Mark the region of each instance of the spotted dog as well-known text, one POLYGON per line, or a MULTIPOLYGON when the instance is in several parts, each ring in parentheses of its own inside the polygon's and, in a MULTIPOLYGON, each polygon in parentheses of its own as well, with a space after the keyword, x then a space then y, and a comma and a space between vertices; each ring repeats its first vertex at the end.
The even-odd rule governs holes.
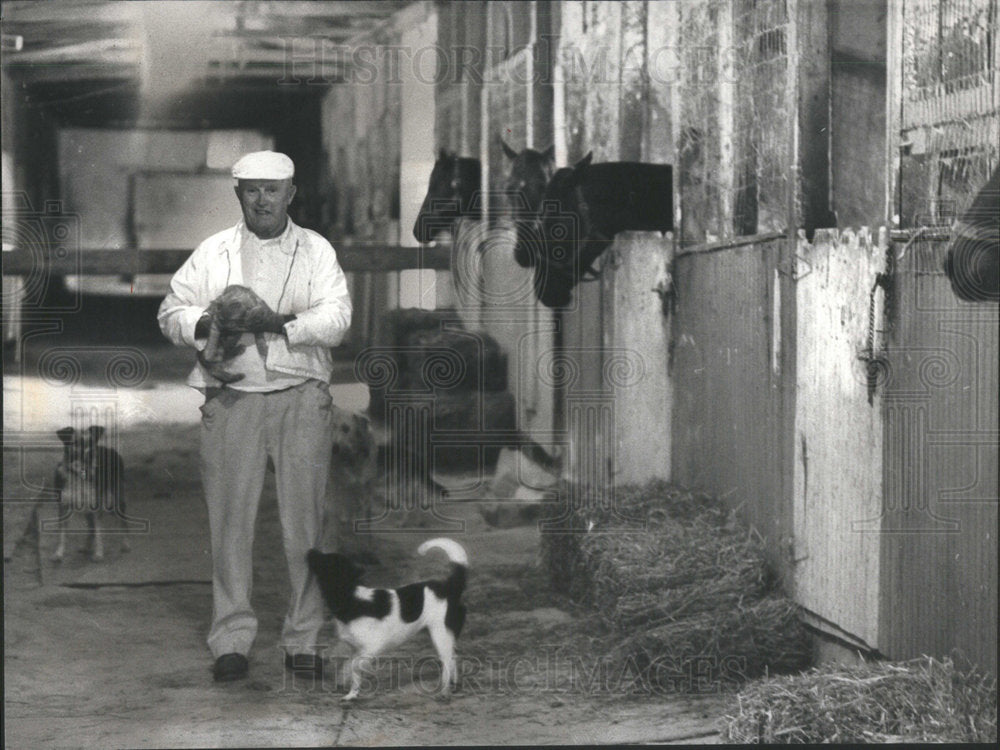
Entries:
POLYGON ((334 618, 339 638, 354 650, 350 665, 350 689, 340 700, 351 701, 359 696, 363 668, 382 652, 407 640, 422 629, 427 629, 441 661, 440 698, 447 700, 456 681, 454 647, 465 620, 466 609, 460 600, 465 587, 468 561, 465 549, 454 540, 436 537, 421 544, 417 552, 422 555, 431 549, 443 549, 452 564, 448 579, 417 582, 393 589, 374 589, 361 585, 362 570, 347 557, 338 553, 323 553, 314 549, 307 554, 308 565, 316 577, 323 597, 334 618))

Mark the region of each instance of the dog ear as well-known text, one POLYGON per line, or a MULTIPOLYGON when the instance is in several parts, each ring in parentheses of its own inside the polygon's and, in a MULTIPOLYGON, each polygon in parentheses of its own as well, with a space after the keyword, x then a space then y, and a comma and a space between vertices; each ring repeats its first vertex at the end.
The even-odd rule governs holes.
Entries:
POLYGON ((72 427, 66 427, 57 431, 56 434, 64 445, 68 446, 73 442, 75 435, 75 429, 72 427))
POLYGON ((543 158, 548 161, 554 161, 554 144, 552 144, 541 153, 543 158))
POLYGON ((97 425, 93 425, 89 427, 88 431, 92 444, 96 444, 102 438, 105 433, 105 427, 97 425))

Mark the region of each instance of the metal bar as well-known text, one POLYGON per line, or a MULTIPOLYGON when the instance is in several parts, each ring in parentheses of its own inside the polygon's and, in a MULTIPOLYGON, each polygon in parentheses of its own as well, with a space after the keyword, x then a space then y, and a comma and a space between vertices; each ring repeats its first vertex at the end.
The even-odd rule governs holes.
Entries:
POLYGON ((740 237, 718 242, 698 245, 681 249, 676 252, 675 259, 684 256, 722 251, 787 239, 788 235, 784 232, 767 233, 740 237))

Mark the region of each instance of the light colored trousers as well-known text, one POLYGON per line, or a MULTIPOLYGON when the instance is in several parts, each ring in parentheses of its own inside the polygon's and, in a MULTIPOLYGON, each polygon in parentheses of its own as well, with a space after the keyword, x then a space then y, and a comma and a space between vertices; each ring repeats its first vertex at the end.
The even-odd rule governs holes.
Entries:
POLYGON ((280 641, 287 653, 310 653, 323 621, 323 607, 318 588, 306 565, 306 552, 321 541, 323 509, 332 447, 331 400, 327 384, 312 380, 282 391, 263 393, 243 392, 228 388, 210 390, 201 409, 201 468, 210 527, 213 568, 213 621, 207 642, 214 658, 233 652, 247 655, 257 633, 257 619, 250 605, 252 586, 252 552, 256 517, 270 455, 275 468, 278 505, 291 588, 290 600, 280 641))

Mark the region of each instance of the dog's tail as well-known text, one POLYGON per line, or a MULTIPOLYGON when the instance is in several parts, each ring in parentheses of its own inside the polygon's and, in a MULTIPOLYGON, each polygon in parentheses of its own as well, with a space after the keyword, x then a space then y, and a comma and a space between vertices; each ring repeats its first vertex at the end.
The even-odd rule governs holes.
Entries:
POLYGON ((462 545, 451 539, 440 537, 423 542, 418 549, 418 554, 425 555, 428 550, 436 548, 445 552, 453 566, 450 576, 445 582, 448 595, 457 596, 463 592, 466 584, 466 575, 468 564, 468 559, 466 551, 462 545))

